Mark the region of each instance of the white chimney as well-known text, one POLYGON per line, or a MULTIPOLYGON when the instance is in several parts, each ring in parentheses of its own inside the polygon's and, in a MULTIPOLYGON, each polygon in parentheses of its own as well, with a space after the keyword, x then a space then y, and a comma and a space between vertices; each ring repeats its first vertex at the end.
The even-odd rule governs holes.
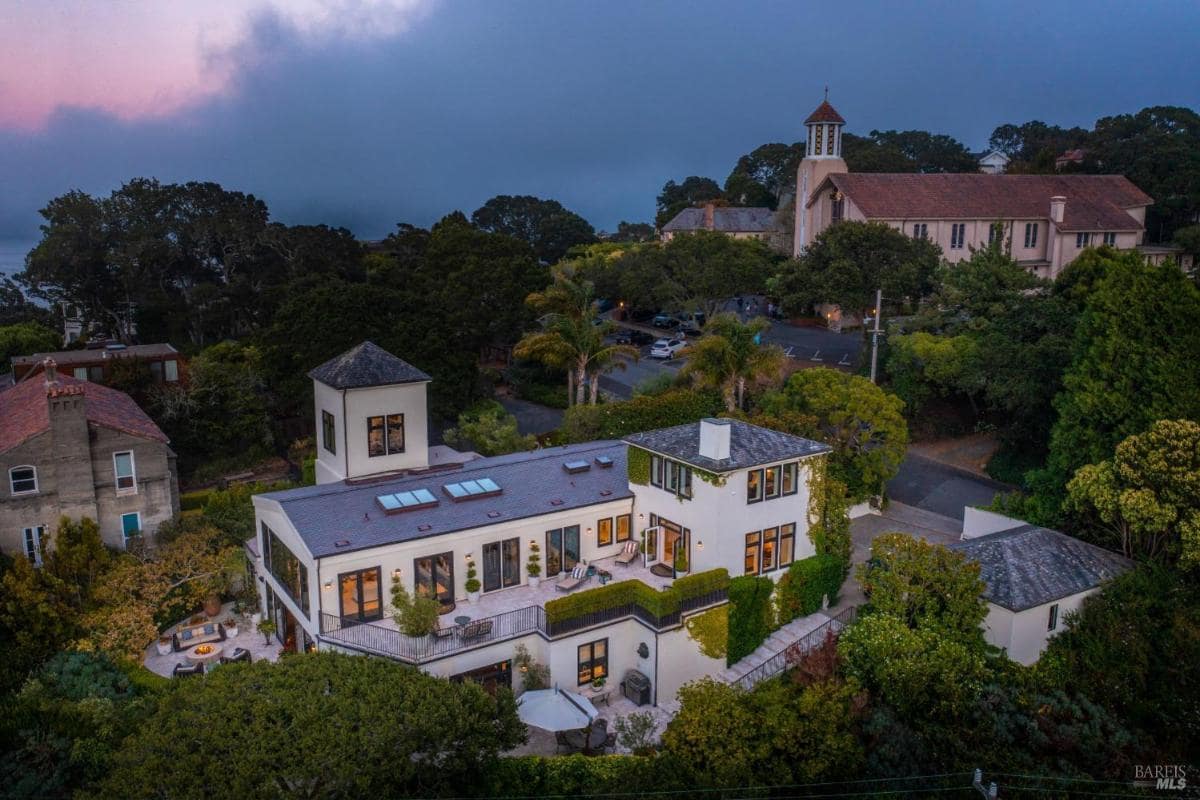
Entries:
POLYGON ((699 455, 717 461, 727 460, 730 456, 731 421, 727 419, 705 418, 700 421, 699 455))
POLYGON ((1066 198, 1063 196, 1054 196, 1050 198, 1050 219, 1057 225, 1061 225, 1064 219, 1066 198))

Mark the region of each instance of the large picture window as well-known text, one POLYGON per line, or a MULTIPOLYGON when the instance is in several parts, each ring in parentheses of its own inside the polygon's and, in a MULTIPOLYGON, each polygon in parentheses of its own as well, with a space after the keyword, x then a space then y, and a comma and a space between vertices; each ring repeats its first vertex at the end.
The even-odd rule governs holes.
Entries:
POLYGON ((444 609, 453 607, 455 598, 453 563, 453 552, 446 553, 414 559, 414 586, 416 595, 437 599, 444 609))
POLYGON ((780 529, 779 550, 779 567, 785 567, 791 564, 794 559, 795 523, 783 525, 780 529))
POLYGON ((631 537, 631 529, 632 527, 631 514, 626 514, 616 517, 616 540, 618 543, 628 541, 631 537))
POLYGON ((611 545, 613 541, 613 518, 604 518, 597 521, 597 546, 602 546, 611 545))
POLYGON ((483 575, 482 588, 484 592, 515 586, 520 583, 520 566, 519 561, 520 547, 518 538, 511 538, 503 541, 485 544, 482 549, 483 559, 483 575))
POLYGON ((322 444, 325 450, 332 454, 336 454, 336 438, 335 417, 329 412, 322 409, 322 444))
POLYGON ((405 448, 404 414, 391 414, 383 416, 372 416, 367 418, 368 440, 368 453, 369 457, 392 455, 403 453, 405 448))
POLYGON ((364 622, 382 618, 381 568, 376 567, 339 574, 340 611, 343 622, 364 622))
POLYGON ((769 466, 748 471, 747 476, 747 503, 751 504, 797 494, 798 488, 799 462, 789 462, 782 464, 769 466))
POLYGON ((552 576, 562 572, 571 571, 579 561, 580 555, 579 525, 546 531, 546 558, 547 576, 552 576))
POLYGON ((306 615, 309 613, 309 595, 307 567, 279 538, 264 522, 262 526, 265 551, 265 561, 270 572, 284 590, 306 615))
POLYGON ((759 575, 760 567, 761 535, 758 531, 746 534, 745 539, 744 574, 749 575, 759 575))
POLYGON ((692 469, 685 464, 661 457, 655 454, 651 454, 651 475, 650 480, 652 485, 663 489, 685 499, 689 499, 693 496, 692 491, 692 469))
POLYGON ((794 561, 795 537, 795 522, 784 525, 747 533, 745 539, 744 574, 749 575, 764 574, 789 565, 794 561))
POLYGON ((608 639, 606 638, 578 646, 578 685, 582 686, 602 677, 608 677, 608 654, 607 649, 608 639))
POLYGON ((749 471, 747 483, 747 503, 755 503, 763 500, 763 470, 759 469, 749 471))

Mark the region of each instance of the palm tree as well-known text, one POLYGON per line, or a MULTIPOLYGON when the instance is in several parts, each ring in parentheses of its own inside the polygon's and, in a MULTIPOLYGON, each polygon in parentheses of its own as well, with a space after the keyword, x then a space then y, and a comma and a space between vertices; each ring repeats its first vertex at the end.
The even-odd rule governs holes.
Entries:
POLYGON ((786 356, 778 346, 759 344, 760 334, 769 328, 769 322, 762 316, 742 324, 734 314, 725 313, 714 316, 705 327, 704 335, 687 350, 689 358, 685 373, 692 375, 698 383, 716 388, 721 391, 727 410, 731 412, 743 409, 745 401, 745 388, 748 382, 767 376, 779 376, 786 356))
POLYGON ((639 350, 632 346, 606 343, 605 338, 613 329, 613 323, 599 320, 592 297, 592 283, 577 280, 560 270, 555 275, 555 283, 543 292, 531 294, 527 301, 534 308, 547 312, 541 319, 543 330, 526 334, 514 348, 515 355, 540 361, 548 366, 566 369, 567 373, 568 404, 584 404, 590 386, 590 403, 597 403, 599 377, 615 368, 625 369, 626 363, 622 356, 638 359, 639 350))

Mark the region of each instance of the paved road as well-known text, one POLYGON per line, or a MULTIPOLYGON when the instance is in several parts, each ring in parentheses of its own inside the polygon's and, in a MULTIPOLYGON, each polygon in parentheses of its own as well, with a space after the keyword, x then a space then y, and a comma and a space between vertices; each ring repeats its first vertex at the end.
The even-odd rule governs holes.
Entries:
POLYGON ((1012 491, 1014 487, 986 478, 974 475, 964 470, 937 462, 909 452, 898 474, 887 486, 888 497, 901 503, 957 520, 962 522, 964 505, 983 506, 990 504, 997 493, 1012 491))
POLYGON ((516 417, 518 425, 518 431, 522 434, 539 434, 549 432, 562 426, 564 411, 512 397, 503 397, 498 399, 506 411, 516 417))

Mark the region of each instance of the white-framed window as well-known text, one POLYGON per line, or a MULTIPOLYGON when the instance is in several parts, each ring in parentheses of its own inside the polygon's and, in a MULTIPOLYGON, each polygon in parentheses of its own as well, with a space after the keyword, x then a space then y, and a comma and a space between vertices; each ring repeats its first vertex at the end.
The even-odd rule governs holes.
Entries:
POLYGON ((35 567, 41 567, 43 563, 43 540, 45 532, 45 526, 32 526, 23 529, 23 550, 26 556, 35 567))
POLYGON ((123 542, 127 548, 130 539, 140 537, 142 533, 142 526, 140 512, 129 512, 121 515, 123 542))
POLYGON ((965 242, 965 223, 954 223, 951 227, 951 241, 950 245, 951 249, 963 249, 965 242))
POLYGON ((9 471, 10 489, 13 495, 37 493, 38 489, 37 475, 36 468, 30 465, 13 466, 9 471))
POLYGON ((1048 622, 1047 631, 1051 632, 1056 630, 1058 626, 1059 608, 1059 604, 1054 604, 1050 606, 1048 614, 1048 622))
POLYGON ((1077 232, 1076 245, 1077 249, 1082 249, 1088 246, 1090 243, 1091 234, 1087 232, 1077 232))
POLYGON ((1116 242, 1116 232, 1104 232, 1103 235, 1103 245, 1115 246, 1116 242))
POLYGON ((132 451, 114 452, 113 457, 117 493, 137 493, 134 455, 132 451))
POLYGON ((913 225, 912 233, 913 238, 922 239, 927 238, 927 223, 917 223, 913 225))
POLYGON ((177 382, 179 378, 178 367, 178 362, 175 360, 167 360, 163 362, 164 376, 164 380, 167 382, 177 382))
POLYGON ((73 377, 79 380, 88 380, 88 367, 75 367, 73 370, 73 377))
POLYGON ((1025 223, 1024 245, 1026 249, 1036 247, 1038 238, 1039 223, 1025 223))

